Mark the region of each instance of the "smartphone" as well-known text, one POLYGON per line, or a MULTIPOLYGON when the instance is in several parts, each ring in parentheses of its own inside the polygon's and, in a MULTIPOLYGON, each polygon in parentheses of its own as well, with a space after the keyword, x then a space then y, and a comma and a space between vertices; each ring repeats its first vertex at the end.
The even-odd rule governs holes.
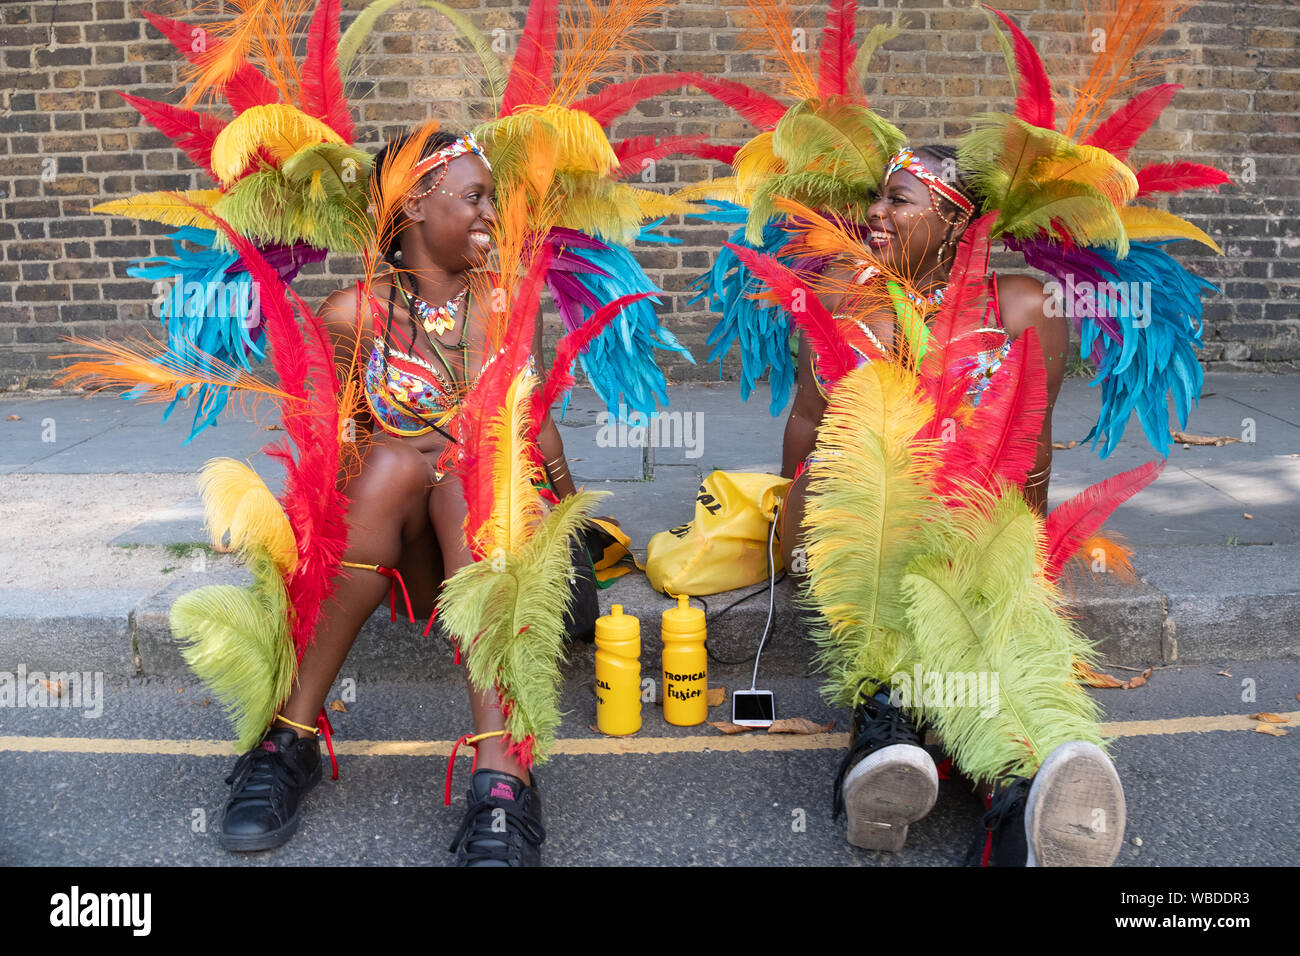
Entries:
POLYGON ((775 719, 774 693, 769 690, 737 690, 732 692, 732 723, 743 726, 769 727, 775 719))

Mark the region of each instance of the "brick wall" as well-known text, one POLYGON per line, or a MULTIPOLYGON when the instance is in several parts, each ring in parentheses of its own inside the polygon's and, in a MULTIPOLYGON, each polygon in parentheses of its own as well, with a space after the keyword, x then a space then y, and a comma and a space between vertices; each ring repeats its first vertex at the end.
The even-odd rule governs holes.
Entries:
MULTIPOLYGON (((206 179, 161 135, 144 126, 115 90, 176 102, 179 57, 140 16, 138 0, 4 0, 0 13, 0 204, 0 383, 12 388, 45 385, 59 366, 60 335, 123 337, 152 329, 150 284, 124 274, 129 258, 169 252, 164 226, 88 213, 94 203, 142 191, 206 187, 206 179)), ((1263 366, 1300 360, 1300 328, 1295 281, 1300 274, 1300 242, 1294 224, 1300 174, 1295 163, 1300 62, 1300 9, 1287 0, 1197 3, 1162 40, 1162 55, 1177 58, 1164 75, 1186 87, 1132 157, 1136 163, 1183 158, 1216 165, 1234 177, 1230 187, 1171 200, 1168 207, 1210 232, 1226 250, 1221 259, 1188 242, 1177 249, 1184 262, 1225 289, 1206 304, 1206 362, 1263 366)), ((964 131, 964 118, 985 109, 1008 109, 1010 89, 1002 59, 981 15, 962 3, 860 0, 859 34, 901 11, 911 26, 876 57, 867 89, 875 106, 920 142, 950 141, 964 131)), ((383 17, 350 89, 361 143, 377 145, 387 133, 431 117, 462 127, 482 117, 485 103, 475 61, 440 18, 412 2, 383 17)), ((643 71, 698 70, 748 80, 776 92, 774 66, 760 52, 744 49, 736 3, 680 2, 665 10, 644 35, 643 71)), ((613 125, 613 136, 707 133, 720 143, 741 143, 754 131, 728 110, 695 93, 653 99, 613 125)), ((1079 15, 1059 12, 1059 0, 1001 0, 1042 49, 1059 88, 1082 77, 1088 48, 1079 15)), ((725 232, 714 226, 669 224, 668 233, 685 238, 683 245, 649 247, 638 254, 651 277, 676 294, 706 265, 725 232)), ((703 340, 715 317, 672 295, 665 316, 702 365, 671 365, 673 378, 717 377, 717 365, 705 369, 703 340)), ((512 48, 524 18, 525 0, 454 0, 486 33, 499 28, 512 48)), ((355 264, 341 257, 302 276, 297 287, 309 300, 322 297, 354 272, 355 264)), ((664 189, 725 170, 714 163, 678 159, 659 164, 658 179, 664 189)), ((150 0, 148 9, 185 20, 194 0, 150 0)), ((810 45, 817 42, 826 4, 811 3, 804 18, 810 45)), ((346 25, 365 0, 344 0, 346 25)), ((722 367, 725 378, 735 373, 735 356, 722 367)))

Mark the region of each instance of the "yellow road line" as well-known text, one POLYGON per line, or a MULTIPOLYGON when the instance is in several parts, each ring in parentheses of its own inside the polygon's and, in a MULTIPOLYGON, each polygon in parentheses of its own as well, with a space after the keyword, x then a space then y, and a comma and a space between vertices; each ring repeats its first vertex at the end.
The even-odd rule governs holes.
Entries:
MULTIPOLYGON (((847 747, 847 733, 804 735, 750 733, 735 735, 698 735, 674 737, 574 738, 557 740, 553 755, 598 755, 721 752, 765 752, 831 750, 847 747)), ((228 756, 238 753, 229 741, 121 738, 0 736, 0 752, 188 755, 197 756, 228 756)), ((1251 731, 1262 725, 1245 715, 1197 716, 1157 720, 1108 722, 1102 725, 1103 733, 1111 738, 1225 731, 1251 731)), ((356 756, 449 756, 454 742, 447 740, 351 740, 336 743, 337 754, 356 756)), ((1284 730, 1300 723, 1300 710, 1278 715, 1290 719, 1284 730)))

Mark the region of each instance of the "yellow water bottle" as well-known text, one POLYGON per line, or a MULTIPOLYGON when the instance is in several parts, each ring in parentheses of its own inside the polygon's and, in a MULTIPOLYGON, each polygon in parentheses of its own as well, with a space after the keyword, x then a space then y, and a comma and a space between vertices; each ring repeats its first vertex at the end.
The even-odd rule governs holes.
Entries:
POLYGON ((596 660, 597 730, 608 735, 629 735, 637 732, 641 726, 640 653, 641 649, 639 621, 635 616, 623 614, 622 605, 614 604, 610 614, 597 619, 595 627, 596 660))
POLYGON ((669 723, 680 726, 693 726, 704 722, 707 717, 707 657, 704 643, 706 635, 705 615, 701 609, 690 607, 687 596, 678 596, 678 606, 664 611, 662 616, 661 633, 664 646, 662 658, 664 719, 669 723))

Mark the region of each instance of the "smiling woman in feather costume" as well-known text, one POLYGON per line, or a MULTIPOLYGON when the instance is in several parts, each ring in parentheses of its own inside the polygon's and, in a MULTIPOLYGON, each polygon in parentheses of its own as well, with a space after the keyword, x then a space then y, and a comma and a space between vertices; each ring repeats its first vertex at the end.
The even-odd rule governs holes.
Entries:
MULTIPOLYGON (((921 738, 928 728, 986 799, 984 865, 1110 865, 1124 837, 1125 801, 1118 775, 1104 751, 1096 707, 1079 682, 1096 652, 1063 614, 1057 580, 1079 548, 1122 571, 1127 553, 1094 533, 1114 508, 1156 478, 1160 460, 1097 484, 1047 513, 1052 408, 1063 378, 1071 315, 1097 368, 1104 404, 1094 434, 1110 452, 1134 411, 1157 449, 1168 450, 1166 393, 1173 392, 1180 423, 1199 393, 1200 291, 1210 288, 1145 238, 1210 238, 1177 216, 1133 204, 1150 193, 1226 183, 1222 172, 1187 162, 1129 169, 1126 154, 1178 90, 1168 83, 1139 93, 1102 120, 1112 96, 1133 89, 1127 75, 1137 53, 1176 15, 1176 4, 1151 0, 1114 5, 1104 25, 1111 53, 1097 58, 1061 132, 1050 82, 1033 45, 1010 18, 990 8, 990 20, 1018 86, 1015 113, 978 115, 956 148, 901 148, 902 135, 878 117, 868 121, 858 82, 871 49, 898 31, 877 27, 856 52, 853 0, 833 0, 823 43, 820 83, 798 62, 789 70, 804 99, 783 114, 716 84, 713 92, 772 127, 737 152, 734 178, 689 188, 688 195, 744 202, 748 222, 701 284, 725 314, 711 340, 742 342, 747 383, 771 363, 775 413, 789 377, 782 369, 785 333, 793 324, 801 333, 796 394, 785 432, 783 473, 794 480, 783 507, 782 558, 803 584, 829 701, 854 708, 851 742, 832 787, 835 814, 848 810, 848 841, 863 848, 897 851, 937 799, 939 773, 921 738), (991 275, 987 261, 994 238, 1080 296, 1061 304, 1037 278, 991 275), (1160 300, 1097 294, 1106 280, 1120 290, 1155 285, 1160 300)), ((786 11, 772 0, 748 1, 773 38, 789 34, 786 11)))

